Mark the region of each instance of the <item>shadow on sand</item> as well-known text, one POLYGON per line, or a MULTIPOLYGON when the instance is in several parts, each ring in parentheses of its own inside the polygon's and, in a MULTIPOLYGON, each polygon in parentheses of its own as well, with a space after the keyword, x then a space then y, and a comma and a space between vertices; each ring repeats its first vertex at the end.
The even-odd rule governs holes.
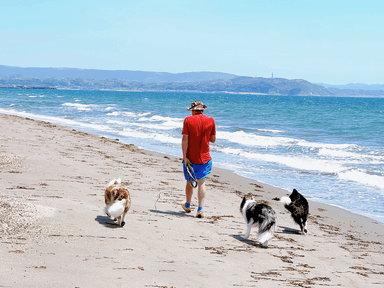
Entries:
POLYGON ((102 216, 98 215, 95 219, 98 223, 106 227, 111 228, 122 228, 122 227, 108 217, 106 216, 102 216))
POLYGON ((150 212, 159 214, 175 216, 184 217, 192 217, 190 216, 194 217, 194 214, 190 213, 186 213, 181 211, 182 212, 169 211, 165 211, 150 209, 152 210, 149 210, 150 212))
POLYGON ((278 227, 282 229, 283 230, 279 233, 290 234, 297 234, 301 235, 302 234, 300 230, 290 228, 288 227, 280 226, 278 227))
POLYGON ((260 248, 266 249, 267 247, 261 245, 261 243, 251 240, 247 239, 244 239, 242 236, 238 235, 231 235, 233 238, 248 245, 260 248))

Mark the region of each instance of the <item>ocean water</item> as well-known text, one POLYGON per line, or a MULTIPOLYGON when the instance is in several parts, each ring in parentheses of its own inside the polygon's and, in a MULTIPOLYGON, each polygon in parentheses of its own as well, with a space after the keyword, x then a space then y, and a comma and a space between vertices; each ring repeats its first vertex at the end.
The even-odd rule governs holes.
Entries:
POLYGON ((211 147, 214 166, 229 169, 240 175, 289 190, 295 188, 312 200, 338 206, 355 213, 360 214, 384 223, 384 98, 309 97, 261 95, 174 93, 106 91, 36 90, 12 89, 0 89, 0 113, 22 116, 68 126, 80 130, 119 140, 120 142, 134 144, 142 148, 181 157, 181 134, 183 119, 191 113, 187 109, 192 101, 201 100, 209 107, 204 113, 215 118, 217 129, 217 141, 211 147))

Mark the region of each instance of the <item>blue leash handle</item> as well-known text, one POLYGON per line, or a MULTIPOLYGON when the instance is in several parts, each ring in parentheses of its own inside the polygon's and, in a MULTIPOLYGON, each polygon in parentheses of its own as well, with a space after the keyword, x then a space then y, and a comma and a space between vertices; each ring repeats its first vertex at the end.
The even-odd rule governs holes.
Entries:
POLYGON ((187 180, 193 188, 196 188, 198 184, 197 181, 194 171, 193 167, 192 166, 190 161, 187 166, 186 164, 187 178, 189 179, 187 180))

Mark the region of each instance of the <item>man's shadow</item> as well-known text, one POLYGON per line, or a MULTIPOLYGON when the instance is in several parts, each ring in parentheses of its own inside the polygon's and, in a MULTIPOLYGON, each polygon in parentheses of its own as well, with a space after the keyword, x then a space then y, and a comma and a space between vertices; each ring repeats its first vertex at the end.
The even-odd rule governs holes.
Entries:
MULTIPOLYGON (((117 222, 110 219, 109 217, 105 216, 98 215, 95 219, 99 224, 109 228, 115 229, 116 228, 122 228, 117 222)), ((164 215, 168 215, 180 217, 194 217, 191 213, 179 212, 169 211, 153 210, 153 209, 148 211, 164 215)))
POLYGON ((186 213, 182 211, 181 212, 169 211, 165 211, 150 209, 152 210, 148 210, 151 212, 156 214, 156 213, 164 215, 168 215, 182 217, 189 217, 193 216, 192 213, 186 213))

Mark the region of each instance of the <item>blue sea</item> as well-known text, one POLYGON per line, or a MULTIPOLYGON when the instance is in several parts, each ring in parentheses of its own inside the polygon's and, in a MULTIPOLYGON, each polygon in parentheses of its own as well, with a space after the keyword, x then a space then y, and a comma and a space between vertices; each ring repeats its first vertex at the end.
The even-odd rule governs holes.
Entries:
POLYGON ((231 170, 240 175, 283 188, 290 191, 294 188, 312 200, 338 206, 355 213, 360 214, 384 223, 384 98, 309 97, 264 95, 145 92, 52 90, 0 89, 0 113, 22 116, 68 126, 80 130, 119 140, 123 143, 133 144, 145 149, 182 157, 181 148, 181 134, 183 119, 191 113, 187 109, 192 101, 201 100, 209 107, 204 113, 215 118, 217 129, 217 141, 211 147, 214 166, 231 170))

